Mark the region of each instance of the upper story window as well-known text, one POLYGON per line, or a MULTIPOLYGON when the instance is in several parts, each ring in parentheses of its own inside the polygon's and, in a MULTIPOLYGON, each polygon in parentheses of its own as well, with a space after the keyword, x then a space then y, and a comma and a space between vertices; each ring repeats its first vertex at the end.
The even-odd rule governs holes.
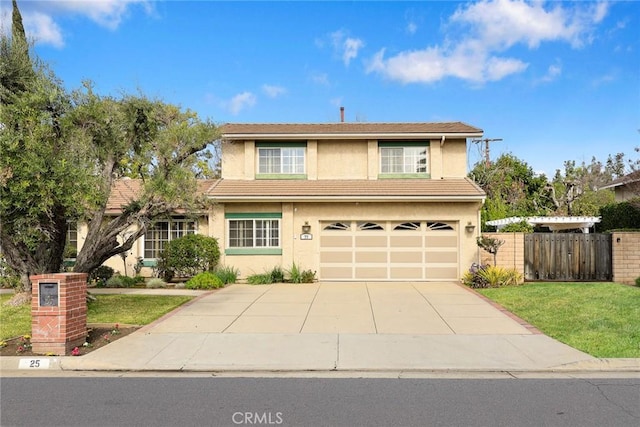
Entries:
POLYGON ((415 177, 429 177, 429 141, 421 141, 419 142, 383 142, 379 143, 380 164, 380 174, 382 177, 387 176, 401 175, 415 177))
POLYGON ((272 142, 256 142, 257 156, 257 178, 305 178, 306 168, 306 143, 272 142))

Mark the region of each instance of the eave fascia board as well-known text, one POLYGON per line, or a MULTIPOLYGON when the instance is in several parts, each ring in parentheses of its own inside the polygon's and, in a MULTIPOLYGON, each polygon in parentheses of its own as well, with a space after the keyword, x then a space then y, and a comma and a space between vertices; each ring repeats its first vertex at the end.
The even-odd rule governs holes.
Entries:
POLYGON ((479 138, 483 136, 483 132, 463 133, 457 133, 439 132, 437 133, 327 133, 318 134, 310 133, 289 133, 285 134, 279 133, 251 134, 223 134, 221 139, 226 141, 245 140, 320 140, 343 139, 352 139, 356 140, 363 139, 367 140, 390 139, 436 139, 440 140, 443 136, 449 139, 472 138, 479 138))
POLYGON ((236 202, 319 202, 323 203, 340 202, 447 202, 484 203, 486 196, 224 196, 220 197, 212 196, 207 196, 217 203, 236 202))

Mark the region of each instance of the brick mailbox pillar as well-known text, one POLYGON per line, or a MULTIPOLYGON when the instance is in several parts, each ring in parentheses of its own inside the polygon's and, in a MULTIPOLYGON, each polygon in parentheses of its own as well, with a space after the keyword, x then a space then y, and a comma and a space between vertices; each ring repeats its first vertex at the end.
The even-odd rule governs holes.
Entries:
POLYGON ((42 354, 51 353, 58 355, 67 355, 74 347, 82 345, 86 341, 87 327, 86 321, 87 309, 86 299, 87 287, 87 273, 61 273, 30 276, 32 287, 32 301, 31 305, 32 323, 31 343, 33 352, 42 354))

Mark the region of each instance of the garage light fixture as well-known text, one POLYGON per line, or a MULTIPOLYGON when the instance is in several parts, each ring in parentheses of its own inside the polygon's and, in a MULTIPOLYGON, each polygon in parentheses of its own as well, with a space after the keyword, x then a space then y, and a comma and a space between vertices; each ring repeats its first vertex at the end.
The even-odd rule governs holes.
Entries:
POLYGON ((470 222, 468 222, 468 223, 465 227, 466 232, 469 233, 473 233, 475 229, 475 225, 474 225, 470 222))
POLYGON ((309 221, 305 221, 304 225, 302 225, 302 233, 305 234, 309 234, 311 230, 311 227, 308 222, 309 221))

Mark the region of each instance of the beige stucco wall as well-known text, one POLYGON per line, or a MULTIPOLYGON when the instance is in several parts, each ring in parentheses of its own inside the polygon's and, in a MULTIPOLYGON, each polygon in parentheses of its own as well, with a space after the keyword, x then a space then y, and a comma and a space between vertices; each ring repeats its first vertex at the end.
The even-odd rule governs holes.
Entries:
MULTIPOLYGON (((467 167, 466 140, 462 139, 458 139, 456 140, 446 140, 442 147, 443 166, 442 171, 442 177, 447 178, 454 178, 465 177, 467 174, 467 167)), ((431 144, 434 145, 436 141, 431 144)))
POLYGON ((224 142, 222 145, 222 155, 221 170, 222 178, 227 179, 245 179, 245 145, 244 141, 240 141, 236 142, 224 142))
MULTIPOLYGON (((460 230, 459 255, 460 275, 474 262, 478 262, 478 254, 476 242, 479 203, 353 203, 288 203, 264 205, 260 204, 228 204, 226 208, 227 212, 282 212, 281 233, 282 255, 223 255, 227 244, 227 235, 220 239, 222 256, 222 264, 239 268, 242 279, 252 274, 265 272, 278 265, 285 269, 290 268, 294 261, 301 268, 319 271, 319 237, 321 221, 356 220, 395 220, 408 221, 415 220, 456 221, 460 230), (312 240, 300 240, 301 228, 306 221, 311 227, 312 240), (466 233, 465 226, 468 222, 477 225, 473 233, 466 233)), ((224 206, 216 205, 213 231, 224 234, 224 206)))
MULTIPOLYGON (((378 142, 374 140, 351 140, 321 141, 309 140, 307 144, 307 158, 306 169, 307 179, 378 179, 379 169, 379 157, 378 142)), ((429 169, 432 179, 465 177, 467 172, 466 147, 466 139, 453 139, 442 142, 438 140, 430 140, 429 169)), ((235 141, 222 144, 222 178, 227 179, 254 179, 256 170, 255 141, 235 141)))
POLYGON ((321 141, 318 145, 318 154, 317 158, 318 166, 318 179, 367 179, 368 173, 368 145, 367 141, 321 141))

